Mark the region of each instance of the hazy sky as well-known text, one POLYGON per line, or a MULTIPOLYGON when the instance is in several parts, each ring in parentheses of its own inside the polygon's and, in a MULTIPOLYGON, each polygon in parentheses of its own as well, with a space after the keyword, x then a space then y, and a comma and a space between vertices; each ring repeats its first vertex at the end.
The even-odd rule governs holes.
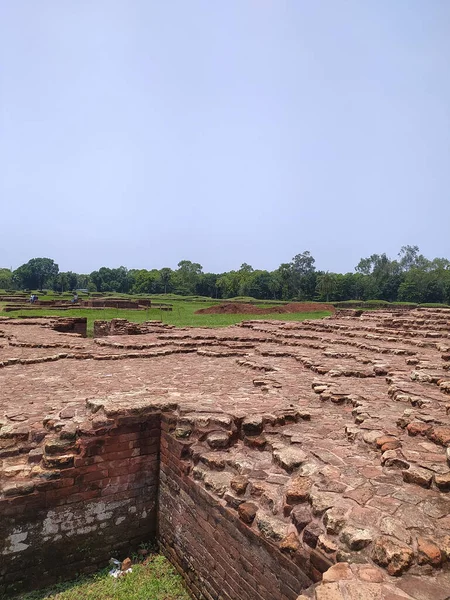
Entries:
POLYGON ((450 1, 446 0, 157 0, 0 0, 0 267, 16 267, 36 255, 53 258, 63 270, 89 272, 101 266, 138 268, 175 267, 181 258, 201 263, 205 270, 217 272, 238 268, 244 260, 255 268, 273 269, 303 250, 311 250, 319 270, 351 271, 362 256, 385 251, 393 258, 403 244, 418 244, 425 255, 450 257, 450 1))

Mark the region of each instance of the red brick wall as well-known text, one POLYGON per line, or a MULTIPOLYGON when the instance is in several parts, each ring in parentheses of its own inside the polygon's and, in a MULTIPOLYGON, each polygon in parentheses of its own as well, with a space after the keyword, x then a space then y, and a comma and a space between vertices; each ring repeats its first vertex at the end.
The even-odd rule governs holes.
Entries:
POLYGON ((56 330, 61 332, 78 334, 83 337, 87 337, 87 317, 72 317, 68 318, 60 317, 57 321, 53 323, 52 328, 56 330))
POLYGON ((109 431, 101 430, 79 439, 73 465, 58 472, 43 470, 38 484, 28 489, 22 485, 21 495, 0 496, 0 597, 8 597, 13 591, 23 588, 40 587, 55 580, 74 577, 76 573, 92 572, 105 565, 115 552, 122 558, 132 549, 136 549, 141 541, 154 538, 156 531, 160 431, 159 416, 151 416, 141 423, 136 423, 137 418, 129 418, 127 424, 119 424, 109 431))
POLYGON ((186 447, 169 433, 171 416, 148 415, 144 416, 118 416, 113 425, 83 434, 77 441, 74 457, 67 467, 52 471, 41 468, 40 483, 0 495, 0 598, 6 598, 19 589, 42 587, 57 580, 73 578, 77 573, 90 573, 105 565, 115 553, 122 559, 142 542, 158 536, 163 551, 183 575, 194 597, 205 600, 219 597, 224 600, 294 600, 310 583, 307 553, 297 553, 294 560, 239 520, 237 513, 204 489, 190 474, 192 462, 185 454, 186 447))
POLYGON ((184 577, 189 588, 195 597, 202 600, 212 600, 219 597, 224 600, 296 600, 301 591, 312 584, 300 566, 281 553, 279 549, 261 537, 239 520, 236 513, 222 504, 188 476, 189 462, 183 460, 183 445, 170 436, 167 425, 163 421, 161 439, 161 461, 160 470, 158 534, 161 548, 184 577))

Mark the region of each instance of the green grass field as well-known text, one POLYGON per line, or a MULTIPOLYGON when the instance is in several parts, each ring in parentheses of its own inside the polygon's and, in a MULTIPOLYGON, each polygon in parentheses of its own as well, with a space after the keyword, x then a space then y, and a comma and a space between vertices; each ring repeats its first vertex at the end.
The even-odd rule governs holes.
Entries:
POLYGON ((92 335, 94 320, 110 320, 116 318, 122 318, 138 323, 149 320, 161 320, 166 323, 181 327, 222 327, 234 324, 248 319, 274 319, 288 321, 301 321, 307 319, 321 318, 330 315, 328 311, 309 313, 271 314, 257 315, 236 314, 208 315, 195 315, 197 310, 216 304, 212 302, 199 302, 177 301, 172 300, 173 308, 171 312, 162 311, 158 308, 145 310, 105 309, 80 309, 56 310, 41 308, 23 311, 3 312, 0 304, 0 316, 16 317, 27 316, 59 316, 74 317, 78 316, 87 317, 88 321, 88 335, 92 335))
POLYGON ((109 576, 107 569, 91 577, 56 585, 49 589, 29 593, 16 596, 16 600, 191 600, 184 587, 181 578, 165 557, 157 554, 145 563, 133 565, 132 572, 118 579, 109 576))

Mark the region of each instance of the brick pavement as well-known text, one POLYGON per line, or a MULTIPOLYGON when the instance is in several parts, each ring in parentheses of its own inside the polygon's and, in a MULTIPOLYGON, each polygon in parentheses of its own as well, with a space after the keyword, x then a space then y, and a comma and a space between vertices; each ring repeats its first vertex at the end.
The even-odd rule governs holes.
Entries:
MULTIPOLYGON (((0 497, 7 501, 36 494, 44 477, 76 466, 85 437, 107 427, 118 417, 142 418, 151 413, 170 415, 169 433, 183 449, 182 461, 188 480, 236 515, 252 532, 294 560, 302 552, 302 569, 311 583, 324 580, 302 592, 312 599, 390 598, 441 599, 449 598, 450 524, 450 309, 421 309, 401 313, 378 311, 299 323, 257 320, 222 329, 175 329, 149 323, 141 335, 121 335, 90 339, 52 330, 50 320, 0 320, 0 497), (333 571, 333 565, 349 563, 349 570, 333 571), (54 448, 69 438, 63 453, 54 448)), ((292 597, 293 590, 280 592, 279 599, 292 597)))

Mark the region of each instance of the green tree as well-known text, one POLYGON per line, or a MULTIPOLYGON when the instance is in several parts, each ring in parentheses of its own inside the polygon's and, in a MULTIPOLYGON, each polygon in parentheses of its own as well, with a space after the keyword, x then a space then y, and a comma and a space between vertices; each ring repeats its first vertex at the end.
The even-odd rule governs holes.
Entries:
POLYGON ((367 258, 361 259, 356 267, 356 271, 360 274, 366 276, 370 279, 364 281, 366 290, 365 295, 370 289, 370 299, 381 299, 389 301, 396 301, 399 287, 403 280, 401 264, 397 261, 391 261, 384 252, 382 255, 374 254, 367 258))
POLYGON ((279 267, 276 272, 279 279, 281 283, 281 300, 288 300, 292 298, 294 294, 294 290, 293 286, 294 280, 293 275, 292 264, 288 263, 282 263, 279 267))
POLYGON ((196 286, 200 279, 200 275, 202 274, 202 266, 198 263, 194 263, 187 260, 183 260, 178 263, 178 269, 176 272, 176 283, 178 288, 177 292, 187 295, 196 294, 196 286))
POLYGON ((219 293, 219 289, 217 285, 218 275, 213 273, 202 273, 196 286, 196 294, 203 296, 213 297, 217 298, 219 293))
POLYGON ((306 251, 293 257, 291 264, 291 270, 294 288, 296 296, 300 299, 313 299, 315 292, 316 284, 315 265, 314 267, 315 260, 309 251, 306 251))
POLYGON ((238 271, 239 281, 238 296, 246 296, 250 295, 250 290, 252 286, 252 276, 255 270, 249 264, 243 263, 238 271))
POLYGON ((52 259, 46 258, 34 258, 14 271, 13 276, 20 288, 35 289, 43 289, 44 286, 51 286, 59 271, 59 267, 52 259))
POLYGON ((447 293, 447 281, 450 281, 450 272, 446 273, 445 271, 436 270, 432 271, 424 271, 418 268, 411 268, 406 274, 404 280, 399 287, 398 300, 421 303, 439 303, 446 302, 448 298, 447 293))
POLYGON ((309 251, 306 251, 302 253, 295 256, 292 260, 292 268, 294 272, 303 275, 307 275, 315 271, 315 265, 314 267, 315 260, 309 251))
POLYGON ((89 284, 91 283, 90 278, 90 276, 86 274, 76 274, 77 280, 76 284, 75 289, 88 289, 89 284))
POLYGON ((90 274, 90 278, 99 292, 111 292, 128 293, 133 282, 127 268, 123 266, 120 267, 111 269, 112 268, 102 267, 97 271, 95 271, 90 274))
POLYGON ((268 287, 273 298, 273 299, 277 299, 278 294, 281 296, 282 286, 282 281, 280 275, 278 271, 274 271, 270 273, 269 272, 270 278, 268 283, 268 287))
POLYGON ((333 294, 336 289, 337 283, 336 274, 327 272, 318 275, 317 280, 317 290, 320 295, 325 298, 328 303, 329 297, 333 294))
POLYGON ((273 292, 273 288, 272 284, 273 280, 271 273, 265 270, 257 270, 253 271, 249 284, 249 295, 256 298, 261 299, 271 299, 274 297, 273 292))
POLYGON ((216 284, 221 298, 225 298, 227 297, 227 293, 228 281, 226 275, 220 275, 217 279, 217 280, 216 284))
POLYGON ((13 274, 11 270, 6 268, 0 268, 0 289, 11 289, 13 286, 13 274))
POLYGON ((53 279, 53 289, 57 291, 64 291, 73 290, 77 289, 78 283, 78 275, 70 271, 68 272, 59 272, 57 276, 53 279))
POLYGON ((141 270, 136 270, 132 272, 133 282, 131 289, 131 293, 144 294, 158 293, 158 292, 161 287, 161 278, 159 270, 154 269, 150 271, 143 269, 141 270))
POLYGON ((63 292, 68 290, 69 289, 69 285, 67 275, 66 273, 60 272, 53 280, 53 290, 60 292, 63 292))
POLYGON ((169 267, 164 267, 159 271, 162 284, 164 287, 164 294, 166 294, 171 281, 173 272, 172 269, 168 268, 169 267))
POLYGON ((425 270, 429 269, 431 265, 430 261, 421 254, 419 254, 419 246, 413 246, 407 245, 402 247, 399 253, 399 262, 400 266, 403 271, 408 271, 414 268, 425 270))

